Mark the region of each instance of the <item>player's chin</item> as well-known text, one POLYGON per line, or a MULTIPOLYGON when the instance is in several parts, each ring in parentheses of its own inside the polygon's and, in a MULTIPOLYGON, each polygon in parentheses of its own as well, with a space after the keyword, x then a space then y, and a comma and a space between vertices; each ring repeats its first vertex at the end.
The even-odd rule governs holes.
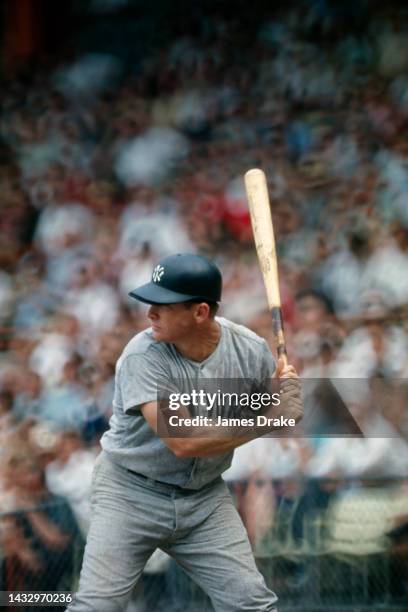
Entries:
POLYGON ((153 327, 152 328, 152 335, 155 341, 162 341, 166 340, 165 334, 164 334, 163 330, 153 327))

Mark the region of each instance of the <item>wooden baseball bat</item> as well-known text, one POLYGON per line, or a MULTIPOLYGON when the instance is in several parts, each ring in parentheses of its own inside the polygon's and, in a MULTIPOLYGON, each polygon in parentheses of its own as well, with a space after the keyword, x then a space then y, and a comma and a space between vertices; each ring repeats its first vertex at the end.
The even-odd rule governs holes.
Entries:
POLYGON ((287 365, 287 353, 285 343, 279 284, 277 258, 273 226, 266 178, 264 172, 260 169, 252 169, 247 171, 244 178, 250 213, 255 245, 266 291, 269 308, 272 316, 272 323, 278 357, 282 358, 287 365))

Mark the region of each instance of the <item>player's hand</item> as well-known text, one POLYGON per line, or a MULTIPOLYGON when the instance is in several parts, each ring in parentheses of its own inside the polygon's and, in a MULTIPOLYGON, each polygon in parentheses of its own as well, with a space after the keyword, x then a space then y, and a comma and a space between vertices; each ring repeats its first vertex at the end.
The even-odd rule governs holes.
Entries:
POLYGON ((293 418, 296 423, 300 421, 304 413, 300 380, 296 371, 292 365, 286 365, 283 359, 280 358, 278 361, 276 374, 280 382, 280 393, 282 412, 285 418, 293 418))
POLYGON ((298 375, 293 365, 286 364, 283 358, 279 358, 277 364, 276 374, 277 378, 281 379, 282 378, 286 379, 287 378, 294 378, 298 379, 298 375))

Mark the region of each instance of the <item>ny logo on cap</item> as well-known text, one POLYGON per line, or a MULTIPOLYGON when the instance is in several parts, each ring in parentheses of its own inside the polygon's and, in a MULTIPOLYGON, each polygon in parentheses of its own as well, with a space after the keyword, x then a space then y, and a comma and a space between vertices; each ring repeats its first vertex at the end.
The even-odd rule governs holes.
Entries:
POLYGON ((153 270, 152 279, 154 283, 160 282, 161 278, 162 277, 164 273, 164 269, 161 265, 157 265, 153 270))

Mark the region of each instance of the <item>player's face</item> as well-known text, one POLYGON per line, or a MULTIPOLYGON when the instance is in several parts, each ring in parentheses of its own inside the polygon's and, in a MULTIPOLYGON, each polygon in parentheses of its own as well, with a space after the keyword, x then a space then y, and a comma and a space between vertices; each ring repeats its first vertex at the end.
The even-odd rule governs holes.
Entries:
POLYGON ((148 311, 148 318, 151 324, 154 339, 158 341, 169 342, 176 342, 185 339, 193 330, 195 326, 194 310, 187 308, 181 303, 176 304, 160 305, 151 304, 148 311))

